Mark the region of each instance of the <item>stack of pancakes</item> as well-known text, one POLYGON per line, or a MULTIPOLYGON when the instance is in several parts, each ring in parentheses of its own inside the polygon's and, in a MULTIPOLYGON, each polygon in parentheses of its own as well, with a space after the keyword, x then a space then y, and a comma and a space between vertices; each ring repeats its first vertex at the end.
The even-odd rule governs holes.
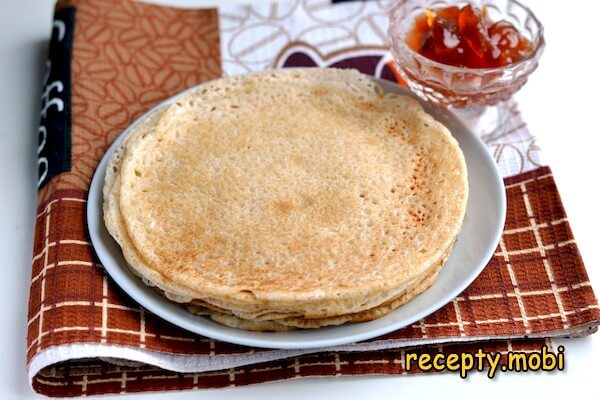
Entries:
POLYGON ((467 196, 467 174, 463 154, 447 129, 428 115, 414 99, 384 92, 373 79, 355 71, 330 69, 292 69, 251 74, 215 80, 179 97, 174 103, 154 111, 132 130, 112 157, 107 170, 104 191, 104 215, 107 228, 122 249, 130 268, 149 285, 154 286, 170 300, 186 305, 191 312, 206 315, 219 323, 243 329, 277 331, 371 320, 385 315, 430 287, 449 254, 464 218, 467 196))

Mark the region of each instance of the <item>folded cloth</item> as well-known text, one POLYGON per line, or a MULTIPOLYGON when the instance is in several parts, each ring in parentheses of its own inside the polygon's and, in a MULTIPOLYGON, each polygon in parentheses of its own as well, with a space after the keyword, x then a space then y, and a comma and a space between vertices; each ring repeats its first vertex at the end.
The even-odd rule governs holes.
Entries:
POLYGON ((549 338, 579 336, 594 332, 600 323, 600 310, 575 243, 550 168, 541 166, 539 151, 513 103, 502 128, 480 133, 498 162, 506 186, 508 214, 504 234, 496 252, 479 278, 453 301, 435 313, 410 326, 372 340, 332 348, 308 350, 269 350, 238 346, 195 335, 179 329, 145 311, 114 284, 96 258, 88 238, 85 219, 86 199, 91 177, 101 157, 118 134, 147 109, 183 89, 218 76, 272 68, 299 66, 327 66, 356 69, 384 79, 398 80, 385 44, 385 2, 355 2, 327 5, 307 0, 203 10, 173 9, 124 0, 68 0, 57 4, 42 102, 39 154, 40 176, 28 318, 27 357, 29 376, 35 390, 46 395, 61 396, 233 386, 295 377, 376 374, 402 374, 423 372, 416 367, 406 369, 405 351, 418 347, 418 352, 429 353, 483 350, 504 353, 511 350, 534 351, 553 344, 549 338))

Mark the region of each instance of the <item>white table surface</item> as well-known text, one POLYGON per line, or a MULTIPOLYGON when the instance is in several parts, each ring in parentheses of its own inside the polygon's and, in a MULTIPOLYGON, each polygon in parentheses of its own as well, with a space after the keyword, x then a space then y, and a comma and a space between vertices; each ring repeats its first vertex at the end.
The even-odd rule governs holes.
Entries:
MULTIPOLYGON (((36 156, 39 97, 52 15, 54 0, 4 0, 0 17, 0 181, 4 185, 0 194, 0 392, 0 399, 39 398, 32 390, 26 377, 25 354, 26 317, 36 191, 36 156)), ((600 90, 600 57, 597 31, 600 2, 585 0, 555 1, 521 0, 533 8, 546 28, 547 47, 540 66, 527 85, 517 96, 524 116, 542 148, 544 159, 552 168, 576 238, 596 293, 600 293, 600 257, 597 228, 600 224, 598 215, 599 193, 592 180, 598 181, 600 132, 598 101, 600 90)), ((574 396, 574 389, 591 398, 600 398, 600 379, 597 361, 600 356, 600 334, 588 338, 557 341, 566 347, 566 371, 550 373, 499 373, 494 380, 488 380, 484 373, 472 373, 465 381, 451 373, 404 377, 354 377, 307 379, 270 383, 246 387, 195 392, 174 392, 139 395, 120 395, 121 399, 146 398, 189 399, 201 396, 206 399, 331 398, 357 399, 371 397, 395 399, 423 395, 427 398, 437 395, 453 398, 532 398, 562 398, 574 396)), ((184 5, 214 5, 218 0, 160 0, 160 2, 184 5)))

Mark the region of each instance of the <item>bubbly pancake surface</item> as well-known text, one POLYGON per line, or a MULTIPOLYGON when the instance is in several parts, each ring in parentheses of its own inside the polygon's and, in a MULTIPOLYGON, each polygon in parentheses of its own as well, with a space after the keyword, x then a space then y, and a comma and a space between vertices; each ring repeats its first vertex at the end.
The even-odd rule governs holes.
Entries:
POLYGON ((312 308, 319 307, 320 318, 358 312, 383 304, 403 292, 409 282, 437 266, 446 255, 462 224, 467 199, 466 170, 462 153, 446 128, 427 115, 416 101, 406 97, 382 93, 372 80, 353 71, 315 69, 259 73, 214 81, 185 96, 138 129, 125 144, 107 179, 105 213, 109 230, 117 238, 131 267, 149 282, 189 303, 191 299, 214 299, 237 310, 262 310, 311 316, 312 308))

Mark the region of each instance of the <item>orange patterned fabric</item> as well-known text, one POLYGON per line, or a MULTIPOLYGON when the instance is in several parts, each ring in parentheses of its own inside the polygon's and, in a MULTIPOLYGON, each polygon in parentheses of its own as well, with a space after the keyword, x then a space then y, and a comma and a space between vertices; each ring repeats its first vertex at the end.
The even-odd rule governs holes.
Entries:
MULTIPOLYGON (((261 353, 268 356, 270 351, 233 345, 183 331, 145 311, 114 284, 95 256, 87 234, 85 216, 88 185, 98 162, 114 138, 141 113, 163 99, 191 85, 220 76, 219 30, 216 10, 178 10, 119 0, 90 1, 74 0, 60 3, 59 7, 76 7, 72 62, 72 170, 57 176, 41 190, 36 220, 27 330, 27 361, 30 366, 46 352, 72 344, 107 345, 195 357, 235 356, 261 353)), ((50 396, 64 396, 233 386, 300 377, 375 374, 405 374, 422 372, 417 369, 405 370, 404 358, 408 346, 418 345, 421 352, 471 351, 477 348, 505 353, 509 350, 533 351, 550 342, 547 338, 590 334, 600 323, 600 311, 571 231, 549 168, 542 168, 505 179, 508 207, 505 231, 495 254, 481 275, 468 289, 439 311, 412 325, 368 342, 386 349, 378 351, 329 351, 265 362, 256 361, 242 367, 187 374, 171 372, 149 365, 123 366, 83 353, 66 361, 33 371, 32 384, 36 391, 50 396)))
POLYGON ((218 21, 216 10, 182 10, 139 3, 128 0, 69 0, 60 2, 58 7, 76 7, 76 14, 71 68, 72 94, 72 172, 62 174, 40 193, 40 200, 46 200, 57 189, 87 189, 96 166, 109 145, 125 127, 149 108, 177 92, 194 85, 221 76, 218 21))

